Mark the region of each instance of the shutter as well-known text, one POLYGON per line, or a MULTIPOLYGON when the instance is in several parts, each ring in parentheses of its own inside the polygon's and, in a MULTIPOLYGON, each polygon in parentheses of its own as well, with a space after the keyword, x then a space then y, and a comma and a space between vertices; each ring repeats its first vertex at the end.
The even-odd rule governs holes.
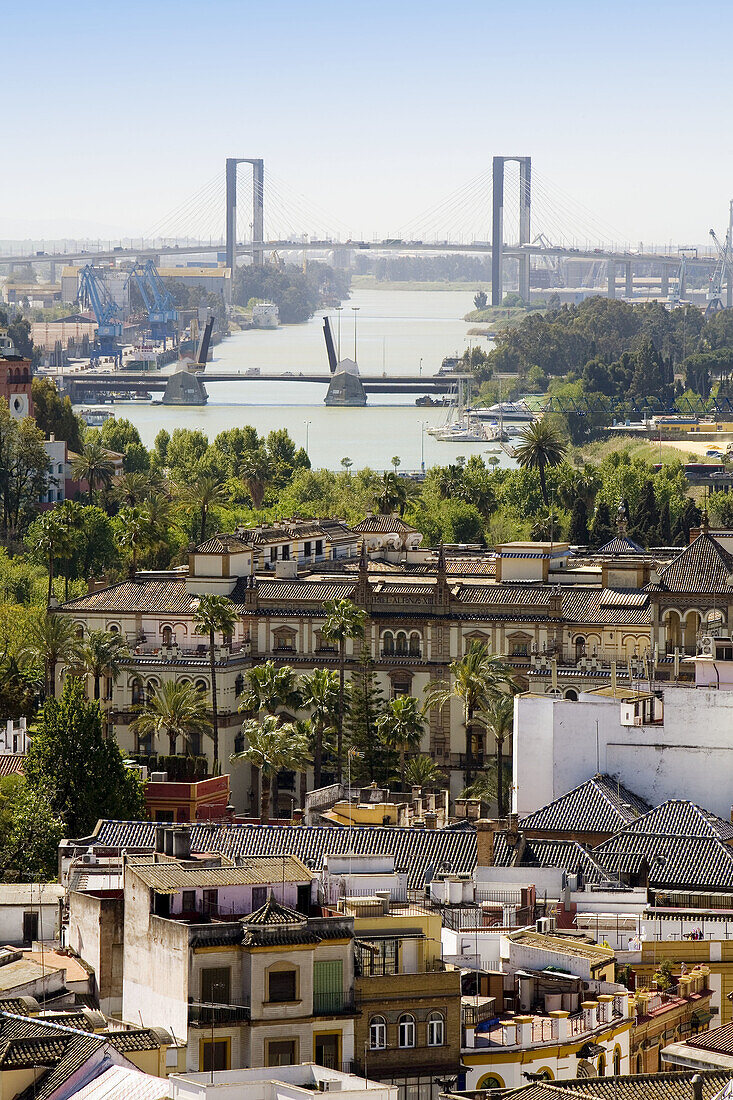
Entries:
POLYGON ((342 1010, 344 1002, 343 983, 343 960, 323 960, 314 962, 313 973, 314 1005, 314 1012, 337 1012, 342 1010))

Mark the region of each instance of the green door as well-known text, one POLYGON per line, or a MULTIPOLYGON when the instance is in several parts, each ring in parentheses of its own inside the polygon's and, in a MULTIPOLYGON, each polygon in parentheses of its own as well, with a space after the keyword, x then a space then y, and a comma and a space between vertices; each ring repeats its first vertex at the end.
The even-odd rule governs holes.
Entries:
POLYGON ((314 962, 313 977, 314 1003, 313 1007, 314 1013, 322 1015, 342 1012, 344 1008, 343 975, 343 960, 324 960, 314 962))

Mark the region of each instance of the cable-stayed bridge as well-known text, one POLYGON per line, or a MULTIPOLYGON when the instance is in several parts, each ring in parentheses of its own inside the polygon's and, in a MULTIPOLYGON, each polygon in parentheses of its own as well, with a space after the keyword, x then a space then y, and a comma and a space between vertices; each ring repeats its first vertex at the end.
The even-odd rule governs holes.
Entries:
POLYGON ((529 300, 534 271, 542 271, 544 287, 564 287, 568 265, 584 262, 590 280, 604 286, 609 296, 633 297, 635 273, 644 272, 662 297, 684 298, 686 273, 696 270, 713 271, 719 258, 714 251, 672 245, 632 249, 622 232, 605 222, 543 176, 526 156, 496 156, 489 167, 425 210, 407 219, 384 239, 365 240, 327 211, 323 210, 268 171, 260 158, 227 158, 225 168, 154 225, 140 239, 62 247, 37 247, 0 254, 0 264, 50 264, 53 279, 57 263, 115 262, 128 258, 184 256, 217 257, 233 270, 239 256, 259 263, 281 253, 331 252, 336 262, 349 263, 348 253, 371 251, 408 254, 457 252, 491 256, 492 305, 500 305, 509 277, 524 300, 529 300))

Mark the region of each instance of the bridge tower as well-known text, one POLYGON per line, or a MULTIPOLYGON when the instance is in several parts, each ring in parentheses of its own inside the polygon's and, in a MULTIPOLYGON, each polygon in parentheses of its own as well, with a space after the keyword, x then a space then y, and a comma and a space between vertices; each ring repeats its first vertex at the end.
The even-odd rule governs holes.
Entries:
MULTIPOLYGON (((493 156, 493 182, 492 225, 492 306, 501 306, 503 294, 503 253, 504 169, 507 162, 516 160, 519 164, 519 246, 530 244, 531 224, 531 157, 509 156, 493 156)), ((521 256, 519 263, 519 293, 525 302, 529 302, 530 292, 530 255, 521 256)))
POLYGON ((264 160, 260 158, 226 158, 226 266, 230 269, 233 279, 236 262, 237 224, 236 218, 237 196, 237 166, 241 163, 252 164, 253 214, 252 239, 253 243, 253 262, 257 265, 261 265, 263 261, 264 223, 264 160))

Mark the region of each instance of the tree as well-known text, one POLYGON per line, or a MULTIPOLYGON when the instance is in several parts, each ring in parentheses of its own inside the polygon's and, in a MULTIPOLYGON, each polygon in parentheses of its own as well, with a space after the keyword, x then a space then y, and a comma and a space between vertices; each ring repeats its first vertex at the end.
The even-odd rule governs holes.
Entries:
POLYGON ((327 730, 336 730, 338 725, 339 701, 339 679, 338 674, 326 668, 316 669, 309 675, 304 676, 302 680, 302 706, 309 711, 314 743, 313 761, 314 765, 313 774, 314 789, 318 789, 322 782, 322 768, 324 735, 327 730))
POLYGON ((613 538, 613 530, 609 506, 606 502, 601 500, 597 504, 591 526, 590 533, 592 546, 596 549, 603 545, 613 538))
POLYGON ((200 543, 205 540, 207 518, 212 507, 225 503, 227 496, 225 483, 219 478, 206 474, 202 474, 191 483, 182 485, 179 490, 179 498, 184 505, 199 513, 199 524, 198 535, 200 543))
POLYGON ((82 682, 74 676, 67 676, 60 699, 46 699, 34 736, 30 743, 25 770, 26 779, 32 791, 45 797, 53 813, 62 818, 67 836, 87 836, 100 818, 109 817, 119 820, 145 819, 146 811, 143 787, 135 773, 125 767, 123 754, 114 738, 105 740, 102 731, 102 719, 98 703, 86 700, 82 682))
POLYGON ((573 503, 570 522, 569 535, 569 540, 572 545, 581 546, 586 546, 589 541, 589 537, 587 517, 587 507, 582 497, 577 497, 573 503))
POLYGON ((513 693, 511 692, 501 693, 490 699, 483 715, 483 719, 488 731, 493 734, 496 746, 496 773, 498 814, 501 818, 506 811, 504 792, 504 771, 503 748, 506 737, 510 735, 513 727, 514 706, 513 693))
POLYGON ((391 460, 391 464, 393 467, 396 475, 398 469, 401 464, 401 460, 399 456, 393 456, 391 460))
POLYGON ((91 630, 79 647, 76 660, 81 671, 93 678, 93 698, 99 702, 101 695, 101 679, 106 676, 116 683, 125 660, 129 657, 129 649, 123 637, 118 633, 102 630, 91 630))
POLYGON ((361 754, 356 760, 363 759, 365 776, 372 782, 375 778, 386 781, 387 777, 381 770, 382 757, 379 739, 377 735, 377 722, 384 708, 385 703, 382 690, 375 672, 375 663, 366 643, 362 645, 356 669, 351 673, 350 694, 350 704, 348 709, 349 735, 349 745, 361 754))
POLYGON ((290 722, 280 724, 275 715, 265 715, 261 721, 250 719, 243 723, 242 729, 249 743, 247 748, 231 757, 232 764, 244 760, 259 770, 260 778, 260 820, 263 825, 269 823, 269 808, 272 779, 282 769, 299 772, 306 768, 310 760, 305 734, 290 722))
POLYGON ((242 457, 239 474, 252 500, 255 509, 262 507, 267 487, 271 480, 272 475, 268 456, 264 447, 259 445, 248 450, 242 457))
POLYGON ((46 695, 52 697, 55 693, 56 668, 59 662, 70 664, 76 656, 78 641, 72 621, 64 615, 54 614, 45 609, 32 617, 27 626, 27 638, 20 651, 21 660, 42 666, 44 670, 44 684, 46 695))
POLYGON ((74 414, 70 398, 59 394, 55 382, 50 379, 37 376, 32 379, 31 388, 35 419, 38 426, 48 438, 53 434, 57 440, 65 440, 70 451, 77 453, 82 449, 83 443, 82 423, 78 417, 74 414))
POLYGON ((348 473, 353 465, 352 461, 349 457, 345 457, 340 460, 340 463, 343 468, 348 473))
POLYGON ((142 507, 136 505, 121 508, 114 522, 118 543, 121 548, 130 551, 129 573, 131 577, 135 576, 138 566, 138 561, 141 550, 149 544, 151 535, 149 520, 146 510, 142 507))
POLYGON ((407 489, 403 483, 404 479, 399 478, 394 472, 385 472, 381 480, 378 494, 375 495, 375 502, 381 514, 387 515, 399 510, 401 515, 403 514, 407 503, 407 489))
POLYGON ((549 505, 545 471, 547 467, 553 467, 561 464, 567 449, 561 435, 544 419, 530 423, 520 432, 518 445, 515 449, 515 456, 520 467, 537 471, 542 495, 545 505, 549 505))
POLYGON ((289 665, 278 666, 270 660, 263 664, 257 665, 247 671, 246 678, 247 687, 241 696, 239 710, 250 717, 262 714, 276 715, 281 707, 291 710, 298 710, 303 703, 295 672, 289 665))
POLYGON ((451 678, 449 682, 435 682, 426 689, 427 706, 441 709, 455 698, 461 701, 466 733, 466 782, 470 784, 474 768, 473 739, 476 719, 482 720, 494 698, 512 682, 512 671, 501 656, 490 654, 485 645, 473 641, 468 652, 462 659, 452 662, 449 669, 451 678))
POLYGON ((0 495, 2 502, 2 529, 8 539, 14 539, 20 527, 37 515, 38 502, 47 491, 49 460, 45 449, 43 433, 31 417, 18 421, 11 416, 7 401, 3 399, 0 403, 0 495))
POLYGON ((537 515, 531 527, 530 533, 533 540, 540 541, 555 541, 561 533, 562 529, 559 517, 554 510, 550 509, 544 514, 537 515))
POLYGON ((327 616, 321 631, 323 638, 338 643, 339 659, 339 700, 337 734, 337 782, 342 782, 343 762, 342 758, 344 717, 345 713, 345 678, 346 640, 364 637, 365 613, 348 599, 325 602, 324 608, 327 616))
POLYGON ((76 481, 87 481, 89 496, 89 505, 94 504, 94 492, 97 487, 110 488, 114 474, 114 464, 106 449, 101 443, 91 442, 84 445, 80 454, 75 457, 72 463, 72 476, 76 481))
POLYGON ((64 823, 60 816, 53 812, 46 797, 30 787, 23 775, 10 775, 0 779, 0 878, 5 882, 47 882, 56 878, 58 863, 58 846, 65 833, 64 823))
POLYGON ((430 756, 425 754, 418 754, 406 762, 404 781, 408 787, 417 786, 424 788, 441 788, 446 786, 446 776, 430 756))
POLYGON ((213 594, 200 595, 194 615, 194 623, 197 632, 203 634, 208 633, 212 700, 213 755, 214 769, 217 770, 219 757, 218 722, 216 676, 215 634, 220 632, 226 645, 230 641, 238 616, 235 607, 227 597, 213 594))
POLYGON ((401 695, 388 702, 385 712, 378 720, 377 727, 380 735, 390 750, 399 752, 401 789, 405 790, 406 778, 405 774, 406 756, 407 752, 415 752, 420 746, 425 724, 425 719, 415 698, 408 695, 401 695))
POLYGON ((473 300, 475 309, 478 310, 482 310, 486 308, 488 299, 486 292, 482 290, 478 290, 474 296, 473 300))
POLYGON ((211 723, 208 716, 206 694, 189 683, 177 683, 166 680, 146 701, 140 713, 131 724, 131 731, 142 737, 152 737, 154 743, 160 736, 168 736, 170 756, 177 755, 177 744, 180 737, 189 751, 192 736, 199 734, 211 735, 211 723))
POLYGON ((39 517, 29 528, 26 543, 31 553, 45 563, 48 572, 47 603, 50 607, 53 594, 54 567, 57 560, 66 557, 69 545, 68 535, 58 513, 49 510, 39 517))

